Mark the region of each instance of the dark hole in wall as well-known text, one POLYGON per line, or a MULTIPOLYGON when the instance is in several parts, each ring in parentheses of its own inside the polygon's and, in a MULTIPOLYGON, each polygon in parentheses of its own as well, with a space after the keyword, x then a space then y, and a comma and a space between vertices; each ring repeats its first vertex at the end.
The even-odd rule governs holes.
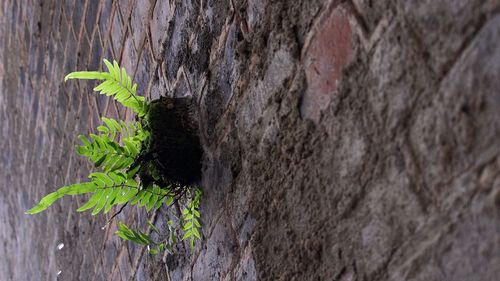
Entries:
POLYGON ((148 152, 151 156, 153 164, 160 175, 164 185, 173 184, 190 185, 200 180, 201 176, 201 160, 203 152, 200 142, 198 131, 198 124, 196 116, 196 105, 194 100, 190 97, 176 98, 163 97, 159 99, 151 102, 147 121, 151 136, 148 152))

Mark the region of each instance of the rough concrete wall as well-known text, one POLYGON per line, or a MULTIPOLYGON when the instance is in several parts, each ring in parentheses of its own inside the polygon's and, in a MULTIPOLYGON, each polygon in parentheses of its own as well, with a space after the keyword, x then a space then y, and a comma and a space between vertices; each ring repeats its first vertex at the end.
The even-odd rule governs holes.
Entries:
MULTIPOLYGON (((211 1, 157 1, 103 2, 96 7, 97 18, 88 20, 93 1, 24 6, 12 1, 3 2, 1 34, 3 39, 1 93, 2 139, 2 171, 1 234, 0 250, 20 252, 0 262, 0 275, 25 281, 35 273, 44 281, 61 267, 70 267, 60 277, 64 280, 166 280, 224 280, 496 280, 500 273, 500 61, 500 7, 498 1, 319 1, 211 1), (178 96, 191 95, 200 100, 200 117, 205 153, 203 175, 203 242, 192 252, 180 244, 176 255, 165 258, 148 256, 143 250, 113 238, 114 224, 103 232, 99 227, 104 220, 73 212, 79 201, 66 199, 45 216, 27 219, 19 212, 29 207, 35 199, 54 187, 84 175, 87 168, 68 152, 76 134, 93 127, 98 113, 128 115, 113 104, 90 95, 90 84, 62 84, 59 77, 70 70, 99 66, 92 58, 97 51, 100 57, 114 56, 133 72, 148 97, 153 98, 169 93, 178 96), (68 55, 68 49, 88 51, 82 58, 68 55), (72 246, 55 252, 59 240, 72 246)), ((147 214, 128 212, 121 219, 143 222, 147 214)), ((150 216, 162 227, 168 214, 163 210, 150 216)))

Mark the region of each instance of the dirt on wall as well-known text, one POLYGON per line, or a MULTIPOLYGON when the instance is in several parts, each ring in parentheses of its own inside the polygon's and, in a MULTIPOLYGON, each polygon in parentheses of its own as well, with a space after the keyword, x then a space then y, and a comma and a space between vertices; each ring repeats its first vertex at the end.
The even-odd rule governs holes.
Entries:
MULTIPOLYGON (((43 278, 58 268, 68 268, 59 278, 63 280, 407 280, 497 280, 500 275, 500 7, 499 1, 460 0, 426 1, 315 0, 287 1, 241 0, 145 1, 102 1, 93 13, 91 1, 65 1, 54 40, 47 25, 58 15, 58 1, 43 7, 55 16, 41 18, 41 41, 57 40, 55 54, 74 49, 89 52, 86 64, 79 57, 64 59, 52 68, 42 64, 40 74, 53 69, 41 83, 33 72, 33 85, 46 83, 77 67, 95 69, 100 57, 115 56, 134 76, 149 101, 163 96, 190 97, 197 102, 201 144, 204 151, 201 174, 203 239, 192 252, 187 244, 178 245, 173 256, 150 256, 142 249, 113 238, 113 225, 101 233, 102 220, 76 216, 68 200, 51 211, 47 221, 28 222, 15 232, 19 204, 16 194, 5 192, 7 205, 0 204, 0 223, 8 226, 0 235, 3 241, 18 232, 29 238, 40 232, 42 244, 33 239, 33 247, 21 246, 19 258, 0 263, 0 276, 24 276, 25 272, 7 268, 27 268, 26 273, 42 271, 43 278), (44 245, 56 246, 63 239, 67 247, 58 254, 50 253, 47 266, 44 245), (65 225, 53 235, 48 225, 65 225), (74 25, 80 8, 82 24, 74 25)), ((15 96, 0 95, 15 112, 0 104, 0 113, 7 121, 1 134, 12 136, 25 116, 30 126, 22 136, 33 134, 47 143, 76 129, 87 129, 87 119, 75 119, 89 114, 88 123, 94 124, 92 112, 127 116, 98 98, 75 99, 72 94, 65 102, 64 91, 89 92, 91 86, 80 85, 66 89, 58 83, 50 84, 57 96, 41 96, 41 102, 28 100, 29 88, 12 74, 19 60, 15 60, 10 34, 0 71, 9 72, 0 87, 9 90, 22 86, 26 96, 18 101, 15 96), (32 118, 29 105, 54 104, 56 114, 40 105, 40 120, 31 128, 32 118), (67 116, 61 128, 48 117, 57 114, 67 116)), ((67 174, 78 168, 78 160, 64 158, 71 141, 66 139, 58 150, 62 160, 48 160, 50 172, 69 163, 67 174)), ((171 210, 162 209, 151 218, 160 230, 165 229, 171 210)), ((31 172, 55 185, 73 178, 50 178, 34 161, 31 172)), ((147 214, 127 211, 119 219, 140 224, 148 218, 147 214)), ((2 155, 4 164, 22 165, 22 150, 2 155)), ((20 188, 41 186, 34 175, 28 184, 11 180, 7 184, 20 188)), ((52 53, 52 47, 39 51, 28 36, 28 44, 37 54, 52 53)), ((18 142, 13 139, 0 145, 7 152, 18 142)), ((0 250, 11 251, 16 247, 0 243, 0 250)), ((38 159, 52 159, 51 149, 38 159)), ((20 20, 9 18, 14 29, 20 20)), ((1 15, 14 14, 3 8, 1 15)), ((10 9, 15 0, 3 4, 10 9)), ((0 30, 7 35, 8 26, 0 30)))
MULTIPOLYGON (((200 100, 205 155, 202 185, 205 191, 202 211, 204 215, 204 242, 186 262, 167 265, 173 280, 493 280, 500 272, 499 159, 500 100, 498 92, 500 21, 497 2, 469 1, 446 1, 423 3, 392 1, 377 3, 370 1, 248 1, 211 2, 183 4, 171 27, 170 38, 174 38, 178 20, 192 23, 180 33, 184 39, 172 39, 165 49, 167 64, 176 66, 166 70, 166 77, 177 77, 177 66, 183 65, 189 72, 192 94, 200 100), (187 42, 188 48, 173 48, 176 41, 187 42)), ((180 89, 186 89, 185 76, 175 81, 180 89)))

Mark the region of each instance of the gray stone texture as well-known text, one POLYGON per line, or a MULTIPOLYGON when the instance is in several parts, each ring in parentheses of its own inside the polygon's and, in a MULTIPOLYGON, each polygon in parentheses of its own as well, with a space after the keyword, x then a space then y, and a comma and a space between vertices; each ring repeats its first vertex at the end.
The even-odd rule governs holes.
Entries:
MULTIPOLYGON (((500 2, 473 0, 407 1, 329 0, 272 1, 252 0, 30 1, 4 0, 0 5, 0 191, 0 280, 423 280, 499 280, 500 266, 500 2), (101 230, 108 217, 75 212, 85 198, 65 198, 38 216, 23 215, 40 197, 62 185, 85 179, 91 166, 72 152, 78 134, 92 131, 102 115, 132 120, 133 114, 106 98, 92 93, 93 82, 61 82, 68 71, 102 68, 101 58, 116 59, 134 76, 141 92, 150 100, 163 95, 192 96, 199 101, 200 133, 204 150, 202 188, 204 192, 202 203, 203 240, 192 252, 186 243, 177 244, 174 256, 151 256, 142 247, 120 241, 114 234, 116 222, 101 230)), ((118 219, 142 227, 149 218, 166 234, 166 222, 176 210, 163 209, 151 214, 130 206, 118 219)))

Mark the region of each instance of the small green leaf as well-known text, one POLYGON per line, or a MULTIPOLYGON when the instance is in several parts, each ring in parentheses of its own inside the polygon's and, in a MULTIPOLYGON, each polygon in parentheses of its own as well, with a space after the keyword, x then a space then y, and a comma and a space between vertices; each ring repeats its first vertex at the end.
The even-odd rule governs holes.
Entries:
POLYGON ((140 207, 144 207, 147 203, 148 204, 150 197, 151 199, 152 193, 148 190, 145 195, 141 198, 141 200, 139 204, 140 207))
POLYGON ((101 165, 104 161, 106 159, 107 155, 102 155, 101 158, 98 159, 94 164, 94 165, 96 168, 100 166, 101 166, 101 165))
POLYGON ((194 223, 196 227, 201 228, 201 224, 197 221, 199 220, 194 219, 193 222, 194 223))
POLYGON ((152 221, 147 220, 147 224, 156 232, 159 234, 159 232, 157 228, 150 222, 152 221))
POLYGON ((140 190, 136 196, 130 203, 132 205, 134 205, 138 203, 147 193, 146 191, 142 190, 140 190))
POLYGON ((201 240, 201 237, 197 229, 196 228, 192 228, 193 235, 197 238, 201 240))
POLYGON ((117 196, 117 194, 122 190, 119 188, 115 188, 109 195, 108 199, 104 208, 104 212, 105 214, 109 212, 112 206, 115 205, 115 200, 117 196))
POLYGON ((109 78, 109 74, 104 72, 90 71, 82 71, 78 72, 72 72, 65 76, 64 81, 66 81, 70 79, 87 79, 104 80, 109 78))
POLYGON ((91 214, 94 215, 98 214, 103 208, 108 200, 109 194, 114 190, 110 188, 107 189, 105 189, 101 197, 100 197, 91 214))
POLYGON ((138 192, 138 189, 133 188, 129 188, 126 192, 122 189, 120 193, 118 194, 116 199, 115 200, 115 204, 123 204, 127 202, 133 198, 138 192))
POLYGON ((94 207, 102 196, 104 192, 104 190, 102 189, 100 189, 92 195, 92 197, 83 205, 79 208, 78 207, 77 212, 82 212, 89 209, 94 207))
POLYGON ((184 231, 191 229, 192 227, 192 223, 193 222, 189 221, 183 225, 183 230, 186 230, 184 231))
POLYGON ((57 200, 62 197, 66 195, 77 195, 91 192, 95 191, 97 187, 92 183, 80 183, 62 187, 56 191, 49 194, 42 198, 36 206, 29 210, 24 213, 29 214, 35 214, 43 211, 51 205, 57 200))
POLYGON ((185 240, 191 237, 192 236, 192 232, 185 232, 183 237, 182 240, 185 240))
POLYGON ((97 127, 98 132, 99 132, 105 135, 108 135, 110 131, 108 127, 101 125, 97 127))
POLYGON ((84 136, 82 135, 78 135, 78 137, 82 142, 85 146, 89 146, 90 144, 89 140, 84 136))

